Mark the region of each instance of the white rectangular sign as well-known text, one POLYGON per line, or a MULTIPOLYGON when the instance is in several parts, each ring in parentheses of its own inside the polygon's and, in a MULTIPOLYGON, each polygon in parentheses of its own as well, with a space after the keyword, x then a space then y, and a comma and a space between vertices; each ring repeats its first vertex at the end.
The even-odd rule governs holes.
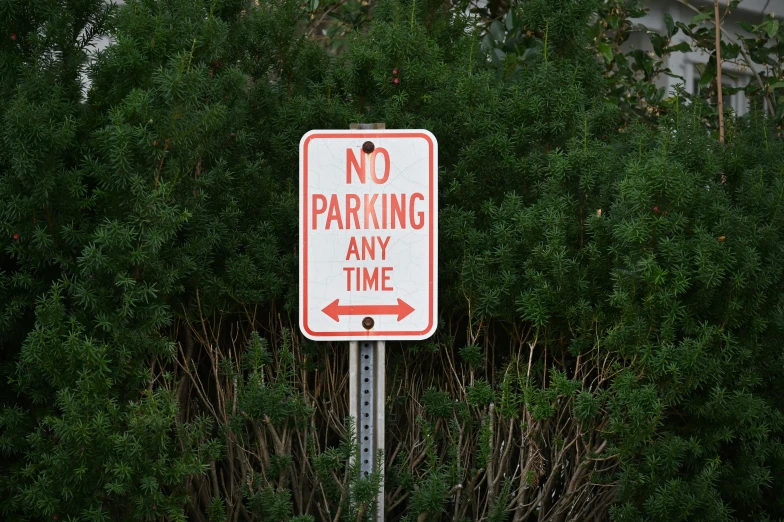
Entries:
POLYGON ((436 138, 426 130, 326 130, 307 132, 300 141, 300 264, 300 328, 305 336, 313 340, 406 339, 425 339, 436 329, 437 288, 437 163, 438 151, 436 138))

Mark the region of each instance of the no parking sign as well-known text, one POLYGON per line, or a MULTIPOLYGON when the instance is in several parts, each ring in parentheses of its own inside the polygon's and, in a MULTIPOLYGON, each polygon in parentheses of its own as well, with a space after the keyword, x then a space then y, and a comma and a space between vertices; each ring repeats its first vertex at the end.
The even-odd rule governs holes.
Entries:
POLYGON ((300 143, 300 327, 304 335, 314 340, 401 339, 422 339, 431 336, 436 327, 437 287, 437 141, 430 132, 423 130, 376 130, 370 131, 308 131, 300 143))

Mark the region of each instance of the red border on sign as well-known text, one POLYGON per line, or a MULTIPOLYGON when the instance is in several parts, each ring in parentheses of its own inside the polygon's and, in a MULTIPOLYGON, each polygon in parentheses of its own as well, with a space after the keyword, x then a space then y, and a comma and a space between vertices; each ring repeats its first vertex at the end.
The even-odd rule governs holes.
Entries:
POLYGON ((303 228, 302 232, 303 236, 302 243, 304 252, 299 253, 304 256, 302 280, 303 290, 302 308, 302 328, 310 335, 322 337, 356 337, 371 338, 393 336, 421 336, 427 334, 433 326, 434 279, 435 275, 434 264, 434 225, 435 215, 434 200, 436 195, 434 189, 434 142, 428 134, 415 132, 409 133, 391 133, 353 132, 349 134, 319 133, 308 136, 305 140, 303 146, 303 228), (429 166, 429 267, 428 326, 420 331, 364 331, 324 332, 311 330, 308 324, 308 233, 309 226, 308 213, 308 150, 309 142, 315 138, 347 138, 351 139, 376 138, 422 138, 427 141, 430 159, 429 166))

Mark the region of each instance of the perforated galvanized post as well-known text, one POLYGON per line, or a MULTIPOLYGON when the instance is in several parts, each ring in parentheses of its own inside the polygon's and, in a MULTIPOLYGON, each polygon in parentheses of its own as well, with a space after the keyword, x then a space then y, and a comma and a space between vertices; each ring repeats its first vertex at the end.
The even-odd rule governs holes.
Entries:
POLYGON ((359 445, 360 471, 362 477, 367 477, 374 472, 380 472, 382 481, 377 500, 374 519, 380 522, 384 521, 384 487, 383 480, 384 466, 383 457, 379 460, 379 451, 383 452, 385 443, 385 341, 351 341, 349 370, 350 386, 350 415, 356 419, 356 431, 359 445))

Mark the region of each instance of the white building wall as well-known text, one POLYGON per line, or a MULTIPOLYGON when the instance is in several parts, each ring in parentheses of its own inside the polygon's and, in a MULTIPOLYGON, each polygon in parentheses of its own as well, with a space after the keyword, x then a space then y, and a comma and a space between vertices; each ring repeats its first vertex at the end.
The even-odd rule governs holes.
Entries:
MULTIPOLYGON (((658 79, 657 83, 666 89, 668 94, 672 93, 677 85, 683 83, 686 90, 690 93, 696 92, 700 75, 696 65, 707 63, 709 56, 703 51, 695 51, 688 53, 675 52, 666 57, 665 65, 675 74, 684 78, 685 82, 679 79, 664 75, 658 79)), ((779 19, 784 13, 784 0, 742 0, 737 8, 726 17, 722 28, 734 38, 736 34, 747 34, 737 25, 737 21, 746 21, 752 24, 760 24, 766 15, 773 14, 779 19)), ((666 34, 664 19, 665 13, 669 13, 675 21, 680 21, 686 24, 698 13, 679 0, 649 0, 644 4, 648 11, 646 16, 634 21, 661 34, 666 34)), ((722 68, 724 74, 722 80, 723 86, 745 86, 753 76, 751 71, 746 67, 739 67, 733 63, 725 62, 722 68)), ((743 92, 725 97, 725 103, 732 108, 739 116, 748 111, 748 101, 743 92)), ((647 50, 651 49, 650 42, 642 35, 628 42, 630 46, 647 50)), ((702 10, 714 8, 711 0, 689 0, 689 4, 702 10)), ((689 37, 679 31, 673 38, 674 44, 684 41, 691 42, 689 37)), ((727 6, 727 0, 720 0, 719 4, 722 15, 727 6)), ((742 62, 742 56, 736 60, 742 62)), ((756 65, 758 71, 763 68, 756 65)), ((705 22, 711 27, 710 22, 705 22)))

